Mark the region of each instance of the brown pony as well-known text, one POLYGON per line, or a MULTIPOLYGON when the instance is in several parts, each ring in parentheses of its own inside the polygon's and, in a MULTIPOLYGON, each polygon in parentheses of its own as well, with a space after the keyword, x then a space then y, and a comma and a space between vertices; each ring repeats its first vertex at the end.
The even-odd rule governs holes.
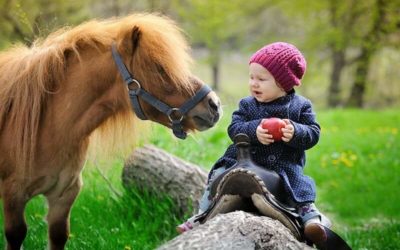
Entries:
MULTIPOLYGON (((82 185, 81 174, 89 144, 90 138, 94 131, 108 131, 122 136, 114 140, 123 143, 129 138, 135 137, 133 130, 133 114, 127 87, 119 72, 112 55, 112 44, 121 56, 123 62, 144 90, 171 107, 179 107, 194 95, 204 84, 192 76, 189 70, 191 59, 188 53, 188 46, 179 28, 169 18, 148 14, 137 14, 118 19, 99 21, 91 21, 70 29, 62 29, 52 34, 45 39, 34 43, 31 48, 17 46, 0 54, 0 191, 3 201, 7 249, 20 249, 27 231, 24 215, 25 204, 34 196, 42 194, 47 198, 49 210, 47 217, 49 229, 49 245, 51 249, 63 249, 69 235, 69 216, 71 207, 82 185)), ((217 121, 221 113, 219 100, 214 92, 209 92, 181 119, 183 130, 204 130, 213 126, 217 121)), ((138 97, 143 112, 147 118, 168 127, 172 127, 170 118, 138 97)))

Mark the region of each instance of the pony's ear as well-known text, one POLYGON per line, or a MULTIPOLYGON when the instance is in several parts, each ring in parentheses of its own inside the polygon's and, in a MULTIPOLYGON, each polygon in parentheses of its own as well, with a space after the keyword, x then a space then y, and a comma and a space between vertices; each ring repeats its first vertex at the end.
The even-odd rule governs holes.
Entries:
POLYGON ((65 51, 64 49, 63 56, 64 54, 64 59, 67 61, 71 56, 73 53, 72 49, 66 49, 65 51))
POLYGON ((134 26, 131 31, 128 35, 127 34, 124 40, 123 38, 123 48, 125 48, 129 54, 133 55, 138 47, 139 47, 139 43, 141 35, 141 32, 139 27, 138 26, 134 26))
POLYGON ((134 53, 137 48, 139 45, 139 41, 141 36, 141 32, 138 26, 134 26, 132 30, 131 38, 132 44, 132 52, 134 53))

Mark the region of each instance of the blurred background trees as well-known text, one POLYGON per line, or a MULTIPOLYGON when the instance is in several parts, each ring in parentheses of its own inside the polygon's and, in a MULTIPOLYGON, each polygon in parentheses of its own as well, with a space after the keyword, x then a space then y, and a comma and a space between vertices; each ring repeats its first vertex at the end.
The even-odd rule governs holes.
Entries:
POLYGON ((197 64, 194 70, 211 84, 221 95, 234 100, 247 94, 247 62, 251 53, 265 44, 276 41, 286 41, 295 44, 305 55, 308 62, 308 69, 299 92, 307 96, 320 107, 332 108, 337 107, 379 108, 386 107, 399 107, 400 101, 400 38, 400 1, 384 0, 367 0, 363 1, 349 0, 294 0, 255 0, 246 3, 240 0, 91 0, 68 1, 58 0, 0 0, 0 49, 5 49, 15 43, 24 43, 29 46, 38 38, 43 37, 60 27, 76 25, 86 20, 94 18, 100 19, 115 16, 120 16, 135 12, 158 12, 168 16, 177 21, 184 30, 191 44, 197 64))

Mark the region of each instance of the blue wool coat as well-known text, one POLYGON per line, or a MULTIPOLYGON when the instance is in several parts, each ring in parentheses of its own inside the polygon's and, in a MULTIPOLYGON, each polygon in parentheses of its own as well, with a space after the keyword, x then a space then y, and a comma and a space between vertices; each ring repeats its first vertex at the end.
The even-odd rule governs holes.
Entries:
MULTIPOLYGON (((320 134, 320 126, 316 121, 311 102, 308 99, 296 94, 294 90, 287 95, 267 103, 260 103, 252 96, 242 99, 239 104, 239 109, 234 112, 232 116, 232 121, 228 128, 228 134, 232 140, 237 133, 245 133, 250 137, 251 143, 251 152, 253 161, 259 165, 275 171, 283 178, 286 190, 297 203, 303 203, 314 202, 316 194, 316 190, 314 181, 303 173, 303 169, 306 161, 305 150, 311 148, 318 142, 320 134), (256 135, 256 129, 263 118, 272 118, 270 117, 286 118, 290 120, 293 125, 295 130, 293 138, 288 143, 281 141, 275 142, 269 145, 264 145, 259 142, 256 135)), ((234 165, 236 162, 237 149, 233 143, 228 148, 223 156, 216 162, 211 171, 209 176, 212 175, 213 170, 223 166, 228 168, 234 165)))

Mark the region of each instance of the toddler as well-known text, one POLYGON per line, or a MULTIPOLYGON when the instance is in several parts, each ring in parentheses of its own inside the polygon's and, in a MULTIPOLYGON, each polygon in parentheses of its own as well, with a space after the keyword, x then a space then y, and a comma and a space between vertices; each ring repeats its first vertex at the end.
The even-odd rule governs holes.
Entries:
MULTIPOLYGON (((252 158, 255 163, 268 169, 273 170, 279 174, 283 180, 287 192, 298 206, 297 208, 303 222, 305 236, 315 244, 325 241, 327 236, 321 224, 322 218, 328 221, 323 225, 328 225, 329 221, 318 211, 314 204, 316 193, 315 182, 308 176, 304 175, 303 170, 305 163, 305 150, 312 148, 318 142, 320 134, 320 127, 316 120, 311 101, 295 93, 294 87, 301 85, 301 80, 306 70, 306 61, 300 51, 293 45, 282 42, 277 42, 265 46, 252 55, 249 62, 249 85, 250 95, 240 100, 238 110, 234 111, 231 123, 228 128, 228 134, 232 140, 239 133, 246 133, 251 140, 252 158), (272 117, 282 118, 286 125, 282 130, 283 136, 281 141, 274 141, 271 134, 260 125, 263 119, 272 117)), ((211 198, 209 194, 209 188, 214 179, 236 163, 237 150, 234 144, 231 144, 223 155, 214 165, 209 174, 208 184, 200 203, 199 214, 207 210, 211 203, 211 198)), ((182 232, 192 229, 199 222, 195 222, 196 215, 184 223, 178 226, 177 231, 182 232)))

